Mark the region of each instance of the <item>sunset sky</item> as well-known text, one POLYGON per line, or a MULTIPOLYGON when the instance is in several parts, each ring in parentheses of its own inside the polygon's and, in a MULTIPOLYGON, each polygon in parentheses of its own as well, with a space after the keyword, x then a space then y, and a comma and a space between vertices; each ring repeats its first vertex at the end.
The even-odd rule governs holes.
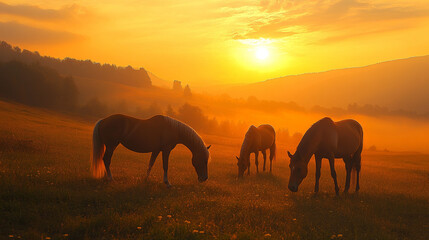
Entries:
POLYGON ((429 0, 348 0, 230 1, 213 0, 199 1, 182 0, 178 1, 168 0, 146 1, 125 0, 121 1, 55 1, 51 0, 33 1, 0 1, 0 40, 46 55, 62 58, 69 57, 125 66, 130 65, 136 68, 143 67, 166 80, 177 79, 193 85, 249 83, 287 75, 365 65, 388 60, 429 54, 429 0))

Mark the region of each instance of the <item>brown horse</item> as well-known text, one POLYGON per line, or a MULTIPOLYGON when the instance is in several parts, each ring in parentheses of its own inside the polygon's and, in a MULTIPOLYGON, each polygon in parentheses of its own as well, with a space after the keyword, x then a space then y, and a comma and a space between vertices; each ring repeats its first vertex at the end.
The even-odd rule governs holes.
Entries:
POLYGON ((321 164, 322 158, 328 158, 330 165, 331 175, 334 181, 336 194, 339 192, 334 164, 334 158, 342 158, 345 163, 346 171, 346 180, 344 192, 348 192, 350 185, 350 177, 352 170, 357 172, 356 177, 356 191, 359 191, 359 174, 361 167, 361 155, 363 144, 363 131, 361 126, 357 121, 349 119, 333 123, 332 119, 326 117, 313 124, 304 135, 300 142, 294 155, 292 155, 288 150, 288 154, 291 159, 289 167, 291 171, 288 188, 293 192, 297 192, 300 184, 307 175, 307 169, 309 161, 313 154, 315 155, 316 165, 316 173, 315 194, 319 189, 319 183, 321 164))
POLYGON ((270 172, 272 172, 272 161, 276 155, 276 139, 275 132, 274 128, 270 125, 261 125, 257 128, 252 125, 248 130, 245 136, 244 140, 242 144, 240 153, 240 157, 236 157, 238 161, 237 165, 238 167, 238 177, 242 177, 246 169, 248 169, 248 175, 250 175, 250 154, 253 153, 255 154, 255 162, 257 174, 259 172, 258 167, 258 159, 259 151, 261 151, 263 155, 264 159, 263 171, 265 171, 266 159, 266 149, 270 149, 270 172))
POLYGON ((116 114, 98 121, 94 127, 93 138, 92 172, 95 177, 100 178, 104 176, 107 171, 107 179, 112 179, 110 168, 111 158, 114 151, 119 144, 121 144, 130 150, 141 153, 145 153, 152 152, 146 178, 148 178, 152 167, 159 153, 162 152, 164 175, 164 182, 167 186, 171 186, 167 177, 169 155, 172 150, 178 144, 184 144, 192 153, 192 163, 197 173, 200 183, 208 179, 208 172, 207 168, 209 156, 208 149, 211 147, 206 147, 204 142, 200 136, 189 126, 177 120, 167 116, 157 115, 149 119, 143 120, 124 115, 116 114))

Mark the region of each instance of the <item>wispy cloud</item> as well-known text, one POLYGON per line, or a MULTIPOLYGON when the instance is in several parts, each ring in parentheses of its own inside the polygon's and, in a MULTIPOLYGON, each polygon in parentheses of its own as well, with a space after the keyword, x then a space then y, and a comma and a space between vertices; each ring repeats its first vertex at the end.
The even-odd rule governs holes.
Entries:
POLYGON ((396 28, 392 26, 391 22, 397 20, 406 20, 420 18, 429 17, 429 8, 424 6, 403 6, 384 4, 375 4, 368 1, 350 0, 344 0, 332 1, 328 0, 310 1, 262 0, 259 6, 259 10, 261 14, 266 16, 267 21, 255 21, 250 23, 246 31, 234 34, 232 38, 283 38, 302 33, 322 32, 326 32, 330 41, 339 40, 347 38, 342 31, 349 29, 355 30, 349 36, 362 36, 366 33, 371 34, 375 32, 379 32, 395 30, 396 28), (367 30, 366 26, 374 27, 373 24, 378 24, 377 29, 367 30))
POLYGON ((0 14, 5 15, 9 15, 22 17, 41 21, 64 20, 76 20, 81 18, 85 18, 91 15, 91 12, 87 9, 81 6, 76 4, 65 6, 59 9, 45 9, 38 6, 32 5, 23 5, 25 4, 17 5, 12 5, 0 2, 0 14))
POLYGON ((76 41, 84 39, 84 37, 80 35, 65 31, 59 31, 40 28, 34 27, 29 26, 15 22, 0 22, 0 39, 10 42, 17 43, 43 44, 57 44, 67 42, 76 41))

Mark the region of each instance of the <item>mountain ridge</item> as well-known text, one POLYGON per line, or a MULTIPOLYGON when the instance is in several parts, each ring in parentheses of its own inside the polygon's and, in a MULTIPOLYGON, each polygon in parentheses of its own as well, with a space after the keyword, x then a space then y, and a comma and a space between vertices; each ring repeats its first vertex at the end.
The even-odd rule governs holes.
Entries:
POLYGON ((322 72, 308 73, 296 75, 290 75, 254 83, 236 86, 228 88, 224 92, 240 97, 245 97, 254 96, 261 99, 287 102, 292 101, 307 107, 311 107, 317 105, 325 107, 345 107, 352 103, 377 105, 395 110, 403 109, 423 113, 429 112, 429 107, 425 103, 429 102, 429 97, 426 93, 429 89, 429 55, 420 56, 386 61, 365 66, 330 70, 322 72))

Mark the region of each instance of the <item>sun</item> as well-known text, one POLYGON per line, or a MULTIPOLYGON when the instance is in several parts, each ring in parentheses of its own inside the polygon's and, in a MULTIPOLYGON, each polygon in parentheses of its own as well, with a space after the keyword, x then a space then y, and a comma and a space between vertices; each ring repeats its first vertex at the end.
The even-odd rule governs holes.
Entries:
POLYGON ((269 56, 269 52, 267 48, 263 46, 257 46, 255 49, 255 57, 259 60, 266 60, 269 56))

